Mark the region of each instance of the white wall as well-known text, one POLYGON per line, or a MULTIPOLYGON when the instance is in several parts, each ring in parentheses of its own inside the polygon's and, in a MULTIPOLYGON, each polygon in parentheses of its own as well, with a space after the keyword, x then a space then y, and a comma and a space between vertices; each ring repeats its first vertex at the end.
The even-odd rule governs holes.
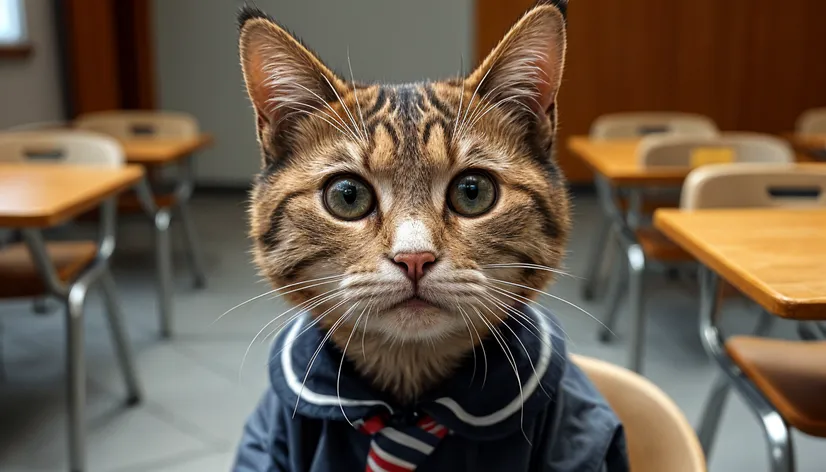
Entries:
POLYGON ((24 4, 26 9, 28 39, 33 46, 33 52, 29 57, 21 59, 0 59, 0 129, 20 124, 44 121, 55 121, 64 119, 61 86, 61 78, 56 39, 55 24, 53 16, 53 0, 25 0, 24 4))
MULTIPOLYGON (((347 52, 349 48, 356 80, 403 82, 456 75, 463 57, 466 69, 472 57, 472 0, 255 0, 258 6, 299 36, 334 69, 347 75, 347 52)), ((236 11, 242 2, 221 0, 154 0, 157 68, 159 77, 160 107, 195 113, 204 129, 216 134, 216 146, 198 158, 198 178, 201 183, 231 186, 246 186, 259 164, 252 112, 245 95, 237 54, 236 11)))

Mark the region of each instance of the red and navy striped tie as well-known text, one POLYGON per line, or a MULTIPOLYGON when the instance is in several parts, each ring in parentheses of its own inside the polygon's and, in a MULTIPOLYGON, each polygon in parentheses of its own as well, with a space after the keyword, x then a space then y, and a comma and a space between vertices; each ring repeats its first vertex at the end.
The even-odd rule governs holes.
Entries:
POLYGON ((358 427, 361 431, 372 436, 367 462, 366 472, 399 472, 414 471, 435 449, 441 439, 448 433, 447 429, 429 417, 423 417, 414 424, 403 427, 393 427, 385 425, 385 416, 376 416, 362 422, 358 427))

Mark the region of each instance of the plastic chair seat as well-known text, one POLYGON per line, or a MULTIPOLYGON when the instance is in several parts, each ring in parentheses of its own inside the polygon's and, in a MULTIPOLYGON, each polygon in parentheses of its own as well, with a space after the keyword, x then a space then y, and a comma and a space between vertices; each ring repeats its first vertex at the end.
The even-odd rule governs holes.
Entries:
MULTIPOLYGON (((0 249, 0 298, 33 297, 46 294, 48 290, 33 261, 27 246, 23 243, 15 243, 0 249)), ((65 283, 75 280, 79 275, 94 259, 97 253, 97 244, 93 241, 74 241, 70 242, 51 242, 46 244, 46 249, 60 280, 65 283)))
POLYGON ((752 381, 790 425, 803 432, 813 436, 826 437, 826 342, 804 342, 742 336, 737 336, 729 339, 726 343, 727 352, 748 378, 752 381))

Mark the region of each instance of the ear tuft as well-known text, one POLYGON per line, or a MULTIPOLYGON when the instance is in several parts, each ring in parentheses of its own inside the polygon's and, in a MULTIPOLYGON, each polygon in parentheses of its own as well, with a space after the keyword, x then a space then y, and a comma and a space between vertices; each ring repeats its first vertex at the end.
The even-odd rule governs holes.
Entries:
POLYGON ((526 13, 512 28, 476 70, 467 79, 468 86, 478 89, 479 96, 492 103, 500 103, 513 109, 529 110, 535 115, 546 113, 553 107, 560 84, 564 65, 566 42, 565 22, 560 9, 555 5, 542 4, 536 7, 526 13))
POLYGON ((237 23, 239 31, 242 30, 247 21, 257 18, 267 20, 273 22, 272 18, 255 6, 251 6, 245 3, 239 10, 237 17, 237 23))

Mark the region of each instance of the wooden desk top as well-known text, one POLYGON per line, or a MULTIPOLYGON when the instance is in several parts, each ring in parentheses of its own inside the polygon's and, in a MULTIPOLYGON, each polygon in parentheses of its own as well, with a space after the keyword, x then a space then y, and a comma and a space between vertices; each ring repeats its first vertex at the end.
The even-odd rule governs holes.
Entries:
POLYGON ((44 163, 0 163, 0 227, 17 228, 40 228, 51 227, 62 223, 81 213, 97 206, 106 198, 130 187, 140 180, 144 173, 143 167, 136 165, 130 165, 117 169, 75 165, 44 163))
POLYGON ((640 139, 593 141, 587 136, 571 136, 568 141, 568 149, 574 154, 583 160, 591 169, 600 174, 617 186, 679 186, 691 170, 690 168, 664 168, 658 169, 646 168, 639 165, 636 152, 640 139))
POLYGON ((802 320, 826 320, 826 209, 775 209, 704 210, 687 212, 676 209, 662 209, 655 212, 654 223, 657 228, 708 267, 769 311, 781 317, 802 320))
POLYGON ((150 165, 162 165, 171 163, 189 155, 194 152, 210 146, 213 142, 213 137, 209 134, 202 134, 196 137, 183 139, 136 138, 120 141, 128 162, 133 164, 150 165))

